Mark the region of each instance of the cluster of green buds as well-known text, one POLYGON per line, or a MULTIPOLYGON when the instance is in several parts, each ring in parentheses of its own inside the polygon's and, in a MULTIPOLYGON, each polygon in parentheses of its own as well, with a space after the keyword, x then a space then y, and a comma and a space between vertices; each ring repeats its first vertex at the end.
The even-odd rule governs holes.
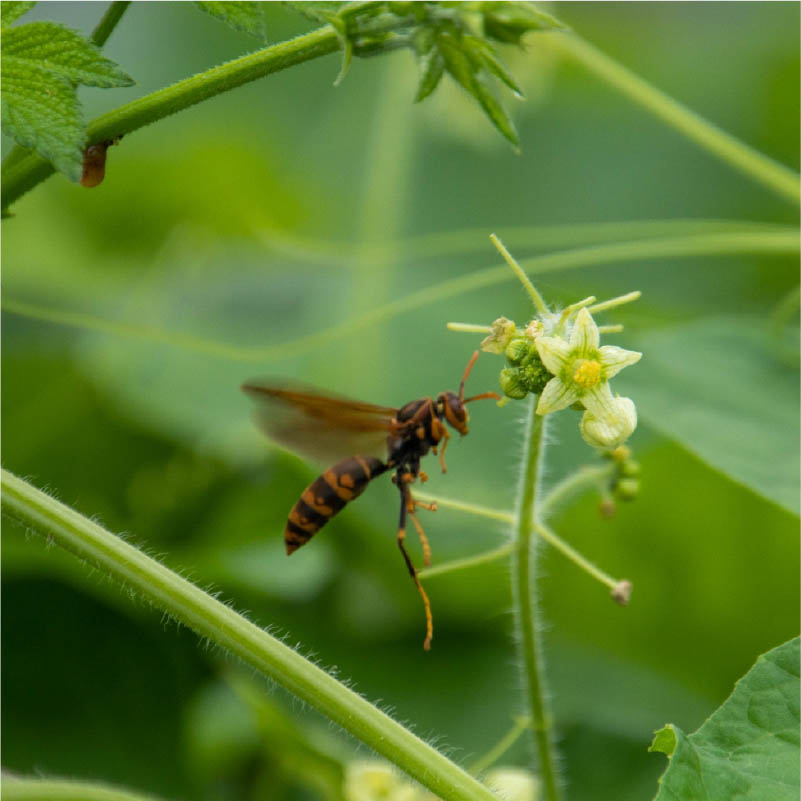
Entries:
POLYGON ((536 346, 536 339, 543 334, 543 326, 540 320, 534 320, 523 329, 518 329, 514 322, 502 316, 492 323, 491 332, 481 343, 481 349, 486 352, 504 355, 508 366, 503 369, 500 374, 501 389, 506 397, 519 400, 524 398, 529 394, 541 394, 545 386, 552 377, 543 364, 536 346))
POLYGON ((607 481, 602 497, 600 507, 600 512, 604 517, 611 518, 616 514, 616 501, 631 502, 639 495, 640 487, 640 464, 632 458, 630 449, 625 446, 620 446, 612 450, 604 452, 604 456, 612 462, 613 470, 607 481))

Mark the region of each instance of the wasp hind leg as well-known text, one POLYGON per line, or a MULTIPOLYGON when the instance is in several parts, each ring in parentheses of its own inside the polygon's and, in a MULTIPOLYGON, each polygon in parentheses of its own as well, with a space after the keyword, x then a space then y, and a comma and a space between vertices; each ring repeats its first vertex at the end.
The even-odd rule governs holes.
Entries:
POLYGON ((423 646, 425 650, 430 650, 433 633, 433 621, 429 599, 419 580, 416 569, 407 552, 404 543, 406 535, 406 520, 407 512, 411 514, 413 521, 424 544, 424 552, 430 552, 427 541, 413 512, 415 502, 412 500, 406 483, 401 480, 398 484, 401 492, 401 500, 400 517, 397 538, 398 545, 411 576, 423 601, 426 619, 426 635, 423 646))

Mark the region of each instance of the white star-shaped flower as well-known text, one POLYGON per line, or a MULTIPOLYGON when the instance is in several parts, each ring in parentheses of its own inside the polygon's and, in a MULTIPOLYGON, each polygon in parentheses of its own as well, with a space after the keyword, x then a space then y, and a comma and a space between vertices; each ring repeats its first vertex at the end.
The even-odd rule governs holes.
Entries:
POLYGON ((579 401, 586 410, 581 426, 582 433, 586 441, 597 447, 613 448, 625 441, 636 426, 636 411, 632 400, 613 396, 608 381, 625 367, 638 362, 642 354, 611 345, 601 346, 598 328, 589 311, 584 307, 578 313, 568 341, 559 337, 541 336, 536 341, 536 346, 544 367, 554 376, 542 390, 536 412, 543 415, 563 409, 579 401))

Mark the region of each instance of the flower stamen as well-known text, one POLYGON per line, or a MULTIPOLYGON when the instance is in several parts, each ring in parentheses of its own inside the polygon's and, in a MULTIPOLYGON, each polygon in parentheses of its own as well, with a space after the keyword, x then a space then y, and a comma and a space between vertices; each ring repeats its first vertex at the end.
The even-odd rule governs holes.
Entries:
POLYGON ((575 384, 583 389, 590 389, 598 384, 601 379, 601 365, 598 361, 590 359, 583 359, 578 361, 572 379, 575 384))

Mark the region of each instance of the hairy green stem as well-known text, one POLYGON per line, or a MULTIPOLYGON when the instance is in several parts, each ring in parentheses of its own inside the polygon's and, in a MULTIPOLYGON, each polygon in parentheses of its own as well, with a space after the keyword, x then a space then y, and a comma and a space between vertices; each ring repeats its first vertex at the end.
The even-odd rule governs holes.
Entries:
POLYGON ((449 801, 498 801, 491 791, 442 754, 308 660, 233 610, 126 542, 6 470, 2 470, 2 511, 132 588, 147 600, 216 645, 226 649, 312 706, 440 797, 449 801))
POLYGON ((538 759, 539 774, 542 779, 543 801, 559 801, 562 797, 553 732, 553 726, 545 683, 545 671, 534 574, 536 543, 535 517, 538 512, 542 467, 544 458, 546 418, 536 413, 536 398, 532 396, 528 401, 528 419, 524 436, 523 471, 520 480, 514 529, 515 543, 513 573, 513 599, 516 615, 518 644, 524 684, 538 759))
POLYGON ((156 797, 100 783, 80 781, 68 779, 19 777, 10 775, 4 773, 2 777, 2 801, 157 801, 156 797))
POLYGON ((557 47, 606 82, 723 161, 795 204, 801 203, 801 187, 798 174, 725 132, 650 84, 577 35, 561 33, 546 34, 557 47))
MULTIPOLYGON (((287 68, 337 51, 339 47, 338 37, 330 25, 314 31, 243 56, 190 77, 124 105, 95 119, 88 126, 87 145, 124 135, 184 109, 249 82, 287 68)), ((2 183, 2 200, 4 209, 55 171, 51 164, 35 154, 30 154, 4 171, 2 183)))

